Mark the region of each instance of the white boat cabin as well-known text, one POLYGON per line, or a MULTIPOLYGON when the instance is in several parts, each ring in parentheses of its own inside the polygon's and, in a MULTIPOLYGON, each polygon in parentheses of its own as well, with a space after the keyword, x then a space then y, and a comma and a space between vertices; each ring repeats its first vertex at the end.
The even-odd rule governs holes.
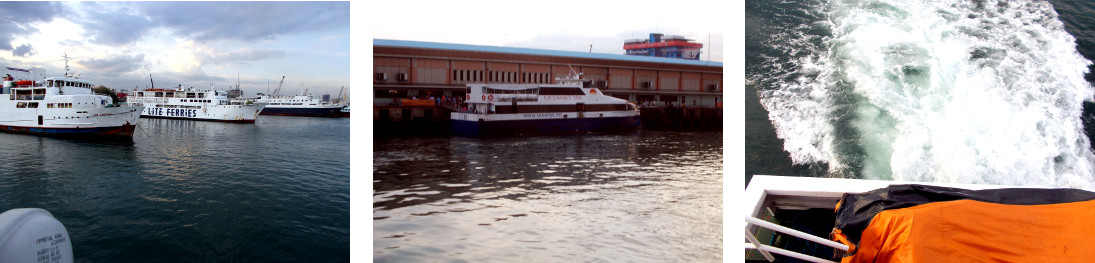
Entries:
POLYGON ((113 101, 110 97, 97 95, 93 96, 57 96, 61 95, 93 95, 92 89, 93 84, 86 80, 67 77, 55 77, 46 79, 44 83, 26 80, 14 81, 4 81, 4 85, 0 93, 9 95, 6 99, 16 102, 16 108, 91 108, 112 105, 113 101))

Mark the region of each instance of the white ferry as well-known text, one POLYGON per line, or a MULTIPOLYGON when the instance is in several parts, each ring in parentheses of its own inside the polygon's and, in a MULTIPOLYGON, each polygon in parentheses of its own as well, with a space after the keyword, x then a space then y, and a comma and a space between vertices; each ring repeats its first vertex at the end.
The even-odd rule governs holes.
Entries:
POLYGON ((266 115, 299 116, 311 116, 338 117, 344 105, 323 103, 320 99, 310 95, 282 96, 262 96, 256 97, 255 101, 261 103, 266 103, 266 108, 259 114, 266 115))
POLYGON ((466 103, 467 107, 451 114, 451 127, 454 133, 468 136, 487 135, 567 134, 608 131, 625 131, 638 129, 642 124, 638 108, 625 100, 605 95, 596 88, 592 88, 589 81, 580 79, 581 74, 572 74, 559 80, 559 84, 468 84, 466 103))
POLYGON ((143 107, 118 105, 108 96, 92 93, 93 84, 88 80, 70 77, 66 73, 66 77, 55 77, 47 78, 42 82, 27 80, 14 81, 10 76, 4 78, 3 86, 0 97, 0 131, 47 135, 109 135, 132 136, 143 107))
POLYGON ((184 119, 241 123, 254 123, 257 116, 263 109, 265 104, 253 101, 240 100, 230 101, 227 97, 227 91, 184 89, 181 85, 175 89, 148 89, 131 92, 128 103, 142 105, 146 108, 140 115, 147 117, 184 119))

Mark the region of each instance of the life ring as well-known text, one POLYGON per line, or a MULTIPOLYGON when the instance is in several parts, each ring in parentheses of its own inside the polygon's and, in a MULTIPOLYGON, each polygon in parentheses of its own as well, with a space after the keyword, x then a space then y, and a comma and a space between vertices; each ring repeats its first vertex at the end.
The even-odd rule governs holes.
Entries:
POLYGON ((482 95, 482 100, 486 100, 486 95, 482 95))
POLYGON ((489 95, 488 98, 488 100, 493 101, 493 95, 489 95))
POLYGON ((466 99, 464 100, 470 100, 470 94, 468 94, 467 96, 466 94, 466 99))

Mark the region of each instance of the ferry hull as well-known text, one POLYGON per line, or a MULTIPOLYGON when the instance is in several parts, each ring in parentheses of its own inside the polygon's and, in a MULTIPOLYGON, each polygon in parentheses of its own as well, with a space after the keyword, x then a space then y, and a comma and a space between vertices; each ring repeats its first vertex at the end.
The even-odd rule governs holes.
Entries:
POLYGON ((503 136, 526 135, 573 134, 581 134, 593 132, 620 132, 638 130, 641 126, 641 118, 637 116, 627 116, 623 117, 585 118, 557 119, 500 120, 487 121, 451 119, 451 129, 455 134, 467 136, 503 136))
POLYGON ((161 116, 151 115, 142 115, 142 117, 146 118, 169 119, 191 120, 202 121, 220 122, 233 123, 254 123, 256 119, 210 119, 200 118, 178 117, 161 116))
POLYGON ((269 115, 292 116, 306 116, 329 117, 338 117, 341 113, 341 107, 308 108, 284 108, 267 106, 259 115, 269 115))
POLYGON ((0 125, 0 131, 12 133, 57 136, 113 136, 132 137, 136 126, 135 124, 126 124, 121 126, 107 127, 75 128, 55 128, 33 127, 11 126, 0 125))
POLYGON ((206 105, 199 109, 178 109, 155 107, 149 107, 144 110, 140 116, 150 118, 177 119, 235 123, 253 123, 264 106, 256 105, 206 105))

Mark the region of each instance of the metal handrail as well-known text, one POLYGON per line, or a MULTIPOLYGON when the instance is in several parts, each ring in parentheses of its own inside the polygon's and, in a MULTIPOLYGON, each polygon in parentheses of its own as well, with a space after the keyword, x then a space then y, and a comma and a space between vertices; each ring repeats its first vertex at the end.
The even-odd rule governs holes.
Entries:
MULTIPOLYGON (((811 256, 766 245, 757 244, 753 244, 745 243, 745 249, 757 249, 763 253, 771 252, 807 261, 819 263, 837 263, 839 262, 832 261, 811 256), (754 247, 754 245, 760 246, 760 248, 754 247)), ((769 263, 775 260, 773 259, 769 259, 769 263)))
MULTIPOLYGON (((764 227, 774 231, 793 236, 845 251, 849 251, 849 246, 789 228, 746 215, 745 221, 750 224, 756 225, 760 227, 764 227)), ((762 253, 770 262, 775 260, 768 252, 776 253, 814 262, 835 262, 799 253, 761 244, 749 231, 748 224, 746 226, 746 237, 752 244, 746 242, 746 249, 756 249, 762 253)))

